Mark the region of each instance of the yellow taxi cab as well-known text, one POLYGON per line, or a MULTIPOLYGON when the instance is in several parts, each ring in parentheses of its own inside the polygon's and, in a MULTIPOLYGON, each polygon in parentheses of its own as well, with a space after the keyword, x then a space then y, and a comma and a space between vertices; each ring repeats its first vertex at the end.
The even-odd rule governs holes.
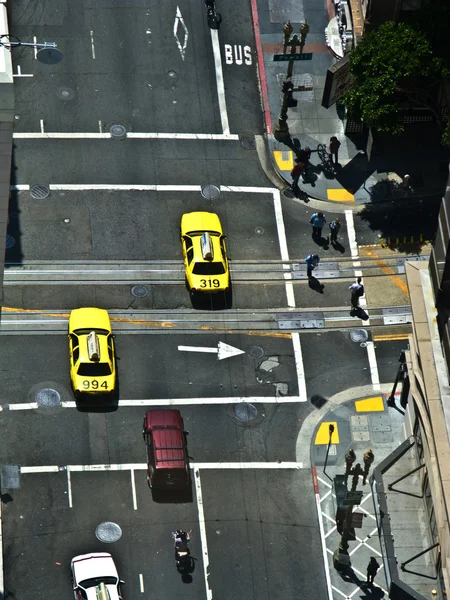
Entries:
POLYGON ((191 293, 204 292, 228 292, 230 285, 230 280, 225 240, 220 220, 217 214, 208 212, 192 212, 183 214, 181 221, 181 240, 187 287, 191 293))
POLYGON ((109 317, 107 310, 95 308, 79 308, 71 311, 68 324, 70 375, 75 395, 86 394, 105 394, 114 392, 116 383, 116 373, 114 340, 109 317))

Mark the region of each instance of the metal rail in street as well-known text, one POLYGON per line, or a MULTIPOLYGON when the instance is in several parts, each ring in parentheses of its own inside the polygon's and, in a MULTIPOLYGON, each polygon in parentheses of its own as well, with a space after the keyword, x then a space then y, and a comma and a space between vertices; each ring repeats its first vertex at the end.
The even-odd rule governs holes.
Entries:
MULTIPOLYGON (((139 310, 130 311, 109 310, 113 331, 119 334, 192 333, 221 333, 232 334, 236 333, 252 335, 265 334, 281 337, 288 337, 292 332, 343 331, 365 329, 399 332, 410 332, 412 319, 410 306, 374 307, 367 309, 367 315, 370 319, 370 325, 360 318, 350 316, 349 307, 342 307, 322 309, 289 309, 285 308, 254 311, 250 309, 230 309, 222 312, 189 310, 164 311, 160 310, 139 310)), ((23 311, 3 308, 0 324, 0 335, 12 335, 67 334, 67 326, 69 311, 23 311)), ((360 313, 364 318, 366 313, 360 313)))
MULTIPOLYGON (((5 263, 4 285, 107 285, 132 284, 173 285, 184 284, 184 267, 181 260, 159 261, 32 261, 20 264, 5 263)), ((287 274, 293 283, 300 283, 307 280, 306 265, 304 261, 292 260, 287 261, 277 260, 238 260, 230 262, 230 271, 233 284, 272 284, 285 283, 287 274)), ((357 268, 362 271, 364 277, 382 277, 404 274, 406 258, 395 255, 381 258, 359 258, 357 268)), ((355 260, 350 258, 322 261, 313 273, 319 279, 354 279, 355 260)), ((418 255, 407 259, 413 261, 428 260, 428 256, 418 255)))

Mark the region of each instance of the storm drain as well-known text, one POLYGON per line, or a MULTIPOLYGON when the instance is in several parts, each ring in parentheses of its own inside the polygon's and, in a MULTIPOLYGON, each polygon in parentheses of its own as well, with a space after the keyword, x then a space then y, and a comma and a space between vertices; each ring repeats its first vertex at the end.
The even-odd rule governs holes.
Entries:
POLYGON ((355 342, 359 343, 364 342, 368 340, 368 334, 367 330, 363 329, 352 329, 350 332, 350 337, 353 342, 355 342))
POLYGON ((240 141, 240 145, 245 149, 250 150, 255 149, 256 145, 255 140, 250 138, 242 138, 240 141))
POLYGON ((149 291, 147 287, 145 286, 133 286, 131 289, 131 293, 134 297, 139 298, 144 298, 148 296, 149 295, 149 291))
POLYGON ((122 536, 122 531, 119 525, 113 522, 103 522, 96 527, 95 534, 98 540, 105 543, 113 543, 118 541, 122 536))
POLYGON ((36 401, 39 406, 48 407, 52 407, 60 405, 61 401, 60 394, 56 390, 49 388, 45 388, 38 391, 35 396, 36 401))
POLYGON ((250 347, 249 347, 247 351, 248 356, 253 359, 259 359, 263 357, 264 353, 264 351, 262 347, 255 345, 250 347))
POLYGON ((255 406, 249 403, 244 402, 235 405, 234 410, 234 415, 239 421, 246 422, 250 421, 256 418, 257 414, 257 410, 255 406))
POLYGON ((30 194, 33 199, 45 199, 50 196, 50 191, 49 186, 45 185, 33 185, 30 190, 30 194))
POLYGON ((126 136, 127 131, 125 127, 126 126, 124 126, 120 124, 113 124, 109 129, 110 133, 113 138, 122 138, 126 136))
POLYGON ((209 200, 213 200, 219 197, 220 195, 220 191, 219 187, 211 184, 210 184, 203 186, 201 190, 201 194, 204 198, 209 200))

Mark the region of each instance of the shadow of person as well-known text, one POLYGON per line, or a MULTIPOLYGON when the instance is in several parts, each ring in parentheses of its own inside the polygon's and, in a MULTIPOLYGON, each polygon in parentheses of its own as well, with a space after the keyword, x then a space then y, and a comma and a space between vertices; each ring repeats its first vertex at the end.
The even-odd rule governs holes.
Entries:
POLYGON ((365 580, 359 578, 352 568, 350 568, 338 572, 343 580, 348 583, 352 583, 360 588, 364 595, 359 597, 365 600, 379 600, 385 596, 384 591, 380 588, 372 584, 368 584, 365 580))
POLYGON ((322 294, 324 293, 324 287, 325 287, 318 279, 313 276, 312 275, 309 279, 309 286, 312 290, 322 294))
POLYGON ((193 579, 192 574, 195 570, 195 558, 190 555, 188 560, 184 566, 177 569, 181 576, 182 582, 188 584, 192 583, 193 579))
POLYGON ((366 321, 369 319, 369 315, 360 307, 359 306, 356 308, 352 308, 350 312, 350 316, 358 318, 364 321, 366 321))
POLYGON ((343 254, 345 252, 345 248, 340 242, 336 241, 335 242, 331 242, 332 247, 343 254))
POLYGON ((325 238, 321 236, 315 239, 316 243, 320 246, 325 250, 328 250, 329 248, 329 237, 325 238))

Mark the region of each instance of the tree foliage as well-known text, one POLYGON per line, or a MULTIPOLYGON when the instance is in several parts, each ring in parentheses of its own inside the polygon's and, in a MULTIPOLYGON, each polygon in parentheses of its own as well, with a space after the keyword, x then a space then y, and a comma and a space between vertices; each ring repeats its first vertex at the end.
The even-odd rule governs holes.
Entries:
POLYGON ((443 121, 436 95, 441 82, 450 80, 450 71, 445 61, 433 53, 432 47, 424 32, 404 23, 386 22, 375 31, 364 35, 360 43, 350 54, 350 69, 353 80, 353 86, 343 100, 351 112, 359 116, 363 121, 377 130, 395 135, 403 131, 404 127, 397 118, 399 108, 405 101, 416 106, 425 106, 432 112, 443 135, 443 142, 448 134, 445 130, 448 125, 443 121))

